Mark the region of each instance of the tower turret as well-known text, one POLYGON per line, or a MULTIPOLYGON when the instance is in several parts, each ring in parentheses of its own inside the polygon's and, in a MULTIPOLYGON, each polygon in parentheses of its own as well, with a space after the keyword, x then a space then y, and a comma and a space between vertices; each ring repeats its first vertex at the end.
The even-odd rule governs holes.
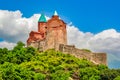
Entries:
POLYGON ((41 14, 41 15, 38 21, 38 32, 45 34, 46 30, 46 25, 47 21, 44 15, 45 14, 41 14))

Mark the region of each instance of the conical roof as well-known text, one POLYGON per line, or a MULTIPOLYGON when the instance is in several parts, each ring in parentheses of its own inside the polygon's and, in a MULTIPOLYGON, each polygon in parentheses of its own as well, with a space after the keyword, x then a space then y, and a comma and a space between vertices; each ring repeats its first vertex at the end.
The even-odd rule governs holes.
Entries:
POLYGON ((38 22, 47 22, 46 18, 45 18, 44 14, 41 14, 40 18, 39 18, 38 22))
POLYGON ((58 16, 58 14, 56 10, 54 13, 54 16, 58 16))

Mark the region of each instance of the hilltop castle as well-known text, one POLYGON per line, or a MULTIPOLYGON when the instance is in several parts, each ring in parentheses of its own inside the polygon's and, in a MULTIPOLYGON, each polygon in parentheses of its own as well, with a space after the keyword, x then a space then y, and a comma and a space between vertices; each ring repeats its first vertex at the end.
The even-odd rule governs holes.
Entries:
POLYGON ((59 19, 59 15, 58 17, 56 10, 54 14, 52 17, 52 18, 47 21, 44 15, 42 13, 38 21, 38 32, 32 31, 30 32, 30 36, 27 41, 27 45, 30 45, 40 49, 41 51, 45 51, 45 50, 54 48, 55 50, 59 50, 59 46, 60 44, 64 44, 67 45, 67 38, 66 25, 63 20, 59 19), (37 43, 35 42, 39 42, 39 44, 37 43))
POLYGON ((73 45, 67 45, 67 37, 66 24, 63 20, 62 21, 59 17, 56 11, 55 10, 54 16, 53 14, 52 18, 47 21, 44 15, 45 14, 41 14, 41 15, 38 21, 38 29, 37 33, 36 31, 31 31, 29 35, 29 37, 27 41, 27 46, 31 46, 36 48, 40 51, 44 51, 48 49, 55 49, 55 50, 63 52, 69 54, 74 55, 75 57, 88 59, 89 60, 96 64, 103 64, 107 65, 107 57, 105 53, 96 53, 90 52, 83 50, 75 48, 75 46, 73 45))

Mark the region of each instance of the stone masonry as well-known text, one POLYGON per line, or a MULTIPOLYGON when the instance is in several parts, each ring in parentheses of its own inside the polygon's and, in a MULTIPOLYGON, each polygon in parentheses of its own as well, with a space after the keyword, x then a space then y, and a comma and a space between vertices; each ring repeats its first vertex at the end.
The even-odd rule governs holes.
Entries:
POLYGON ((64 21, 59 18, 59 15, 58 17, 56 10, 55 13, 52 17, 52 18, 47 21, 44 15, 42 14, 39 19, 38 22, 38 29, 37 33, 36 31, 31 31, 29 35, 29 37, 27 41, 27 46, 31 46, 36 48, 40 51, 44 51, 50 49, 54 49, 58 51, 60 51, 64 53, 70 54, 78 58, 83 58, 91 61, 96 64, 102 64, 107 65, 107 57, 106 53, 95 53, 87 51, 81 49, 77 49, 74 45, 67 45, 67 38, 66 23, 64 23, 64 21))
POLYGON ((59 50, 64 53, 70 54, 78 58, 83 58, 93 62, 93 63, 98 64, 102 64, 107 65, 107 59, 106 61, 107 57, 106 53, 95 53, 84 50, 75 48, 75 46, 73 45, 66 45, 62 44, 59 46, 59 50))

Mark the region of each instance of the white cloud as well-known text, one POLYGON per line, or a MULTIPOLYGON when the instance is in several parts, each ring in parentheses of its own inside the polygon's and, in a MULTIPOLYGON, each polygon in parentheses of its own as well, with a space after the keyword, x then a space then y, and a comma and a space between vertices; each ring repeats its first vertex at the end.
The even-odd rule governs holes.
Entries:
POLYGON ((11 43, 4 41, 2 42, 0 42, 0 48, 5 48, 12 49, 16 44, 15 43, 11 43))
POLYGON ((76 45, 77 48, 86 48, 91 50, 95 52, 106 52, 108 55, 108 60, 110 67, 117 67, 115 66, 116 64, 118 68, 119 66, 120 67, 120 65, 119 65, 116 63, 115 64, 115 60, 117 62, 120 62, 120 57, 119 59, 120 55, 120 32, 118 32, 114 29, 111 29, 105 30, 97 34, 94 34, 89 32, 85 33, 81 31, 76 27, 72 25, 68 25, 67 28, 68 34, 67 32, 68 36, 68 42, 69 44, 73 44, 76 45))
POLYGON ((86 48, 90 49, 94 51, 99 51, 113 53, 119 53, 120 51, 120 33, 115 30, 116 29, 111 29, 105 30, 97 34, 94 34, 90 32, 87 32, 85 33, 81 31, 76 27, 72 25, 70 27, 69 25, 67 26, 68 42, 69 44, 73 44, 77 46, 79 48, 86 48))
POLYGON ((113 38, 119 38, 120 37, 120 33, 119 33, 114 29, 107 29, 109 30, 105 30, 99 33, 94 36, 94 39, 100 39, 113 38))
MULTIPOLYGON (((68 41, 69 44, 76 45, 76 47, 81 48, 85 48, 93 50, 91 51, 102 52, 107 52, 109 54, 114 55, 114 59, 120 60, 119 58, 120 56, 120 33, 115 30, 116 29, 111 29, 105 30, 97 34, 94 34, 90 32, 83 32, 79 30, 76 26, 72 25, 72 23, 71 23, 67 25, 67 29, 68 41)), ((2 42, 0 42, 0 47, 6 47, 11 48, 16 42, 21 41, 26 42, 27 39, 30 31, 32 30, 36 30, 37 32, 37 22, 40 15, 41 14, 35 14, 29 18, 22 17, 22 13, 19 10, 15 11, 0 10, 0 38, 2 38, 6 41, 2 42)), ((46 18, 49 19, 49 17, 46 18)))
MULTIPOLYGON (((7 41, 12 42, 16 42, 21 41, 25 42, 27 38, 30 31, 33 30, 37 30, 37 22, 40 15, 41 14, 35 14, 29 18, 22 17, 22 14, 19 10, 15 11, 0 10, 0 37, 6 40, 7 41)), ((47 18, 48 20, 48 17, 47 18)))
POLYGON ((67 32, 68 44, 75 45, 79 48, 88 48, 88 43, 87 43, 92 36, 94 36, 92 33, 88 32, 85 33, 81 31, 76 27, 72 25, 69 25, 68 23, 67 28, 67 32))

